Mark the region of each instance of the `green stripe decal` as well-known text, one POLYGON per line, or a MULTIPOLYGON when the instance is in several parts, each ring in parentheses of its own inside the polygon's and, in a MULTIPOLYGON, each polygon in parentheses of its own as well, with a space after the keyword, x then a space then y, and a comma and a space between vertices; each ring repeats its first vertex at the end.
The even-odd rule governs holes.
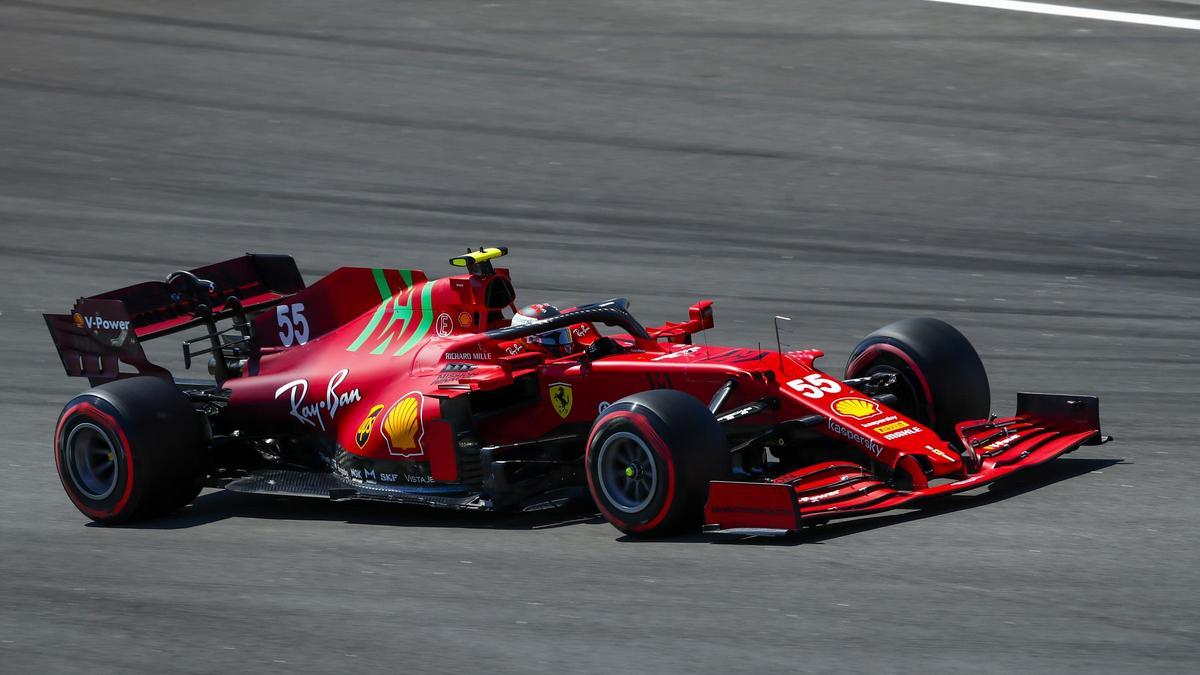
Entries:
POLYGON ((354 352, 358 350, 369 337, 381 320, 384 313, 387 307, 387 302, 385 301, 380 304, 372 318, 356 340, 347 348, 347 351, 354 352))
POLYGON ((416 330, 407 342, 395 352, 392 356, 401 356, 410 350, 426 337, 433 322, 433 312, 431 304, 432 293, 434 282, 426 282, 421 289, 419 305, 422 312, 422 318, 416 330))
POLYGON ((412 317, 411 299, 413 294, 410 291, 408 300, 405 305, 400 305, 398 297, 394 299, 390 318, 387 324, 382 331, 387 337, 369 353, 376 355, 384 353, 390 343, 393 336, 392 327, 397 321, 401 322, 399 332, 402 334, 412 317))
POLYGON ((387 299, 393 295, 386 278, 384 271, 381 269, 376 268, 372 270, 372 274, 379 290, 382 299, 387 299))
POLYGON ((372 318, 356 340, 346 349, 350 352, 356 352, 374 332, 387 308, 388 301, 393 295, 388 284, 383 269, 372 269, 372 274, 376 283, 381 296, 381 302, 372 318))
POLYGON ((414 314, 419 313, 421 318, 412 335, 393 355, 400 356, 411 350, 427 335, 433 323, 433 316, 431 307, 433 282, 424 282, 419 290, 413 287, 413 274, 411 270, 398 270, 402 280, 403 288, 393 294, 383 269, 372 269, 372 274, 382 299, 373 316, 353 343, 346 350, 355 353, 373 338, 379 341, 369 353, 377 355, 385 353, 394 338, 405 334, 414 314), (408 290, 404 304, 399 303, 404 290, 408 290), (384 315, 391 313, 388 321, 380 328, 384 315), (415 311, 413 305, 414 298, 417 303, 415 311))

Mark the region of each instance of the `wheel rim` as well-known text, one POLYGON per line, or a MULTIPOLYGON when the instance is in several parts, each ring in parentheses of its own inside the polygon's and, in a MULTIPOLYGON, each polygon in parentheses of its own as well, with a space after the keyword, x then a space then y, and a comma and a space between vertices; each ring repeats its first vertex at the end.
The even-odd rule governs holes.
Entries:
POLYGON ((597 468, 600 487, 605 498, 615 508, 626 513, 636 513, 647 507, 654 498, 658 484, 657 465, 653 454, 641 438, 629 432, 617 432, 605 440, 600 449, 597 459, 597 468))
POLYGON ((926 416, 926 404, 918 386, 906 371, 889 364, 879 364, 872 367, 867 371, 866 376, 884 373, 896 376, 896 383, 891 387, 889 392, 897 396, 897 403, 890 407, 912 418, 919 419, 926 416))
POLYGON ((66 441, 66 457, 69 477, 77 490, 91 500, 102 500, 112 494, 116 487, 120 473, 116 450, 103 430, 91 423, 81 423, 72 429, 66 441))

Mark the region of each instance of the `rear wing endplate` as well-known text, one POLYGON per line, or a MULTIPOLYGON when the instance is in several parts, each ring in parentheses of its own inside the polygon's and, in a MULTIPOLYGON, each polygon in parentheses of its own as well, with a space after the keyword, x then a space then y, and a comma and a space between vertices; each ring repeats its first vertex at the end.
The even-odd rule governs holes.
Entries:
POLYGON ((51 336, 68 375, 87 377, 94 383, 119 377, 119 363, 132 365, 140 373, 171 378, 169 371, 149 363, 139 342, 232 316, 237 313, 270 306, 303 289, 305 285, 293 258, 285 255, 248 254, 241 257, 170 275, 166 281, 150 281, 77 300, 72 312, 64 315, 44 314, 51 336))

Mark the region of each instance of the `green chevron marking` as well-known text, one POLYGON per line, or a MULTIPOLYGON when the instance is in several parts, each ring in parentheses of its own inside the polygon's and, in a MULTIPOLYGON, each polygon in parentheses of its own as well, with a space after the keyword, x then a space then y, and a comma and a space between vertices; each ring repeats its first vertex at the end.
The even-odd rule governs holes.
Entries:
POLYGON ((431 299, 434 282, 427 282, 422 286, 419 303, 419 307, 422 312, 422 318, 415 332, 406 343, 395 352, 392 356, 401 356, 410 350, 427 335, 433 322, 433 313, 431 299))
MULTIPOLYGON (((375 336, 383 339, 369 352, 376 355, 384 354, 391 344, 393 338, 404 333, 415 312, 421 312, 421 318, 413 334, 393 355, 400 356, 411 350, 427 335, 433 323, 433 316, 430 312, 433 286, 432 282, 425 282, 418 293, 408 293, 406 303, 400 304, 399 293, 394 294, 388 284, 384 271, 380 269, 372 269, 372 274, 381 296, 381 301, 371 319, 347 350, 351 352, 356 352, 375 336), (384 315, 391 313, 384 327, 380 328, 384 315), (417 304, 415 310, 412 305, 415 296, 417 304), (399 323, 398 329, 393 328, 399 323)), ((399 270, 405 289, 411 289, 413 285, 413 275, 411 270, 399 270)))

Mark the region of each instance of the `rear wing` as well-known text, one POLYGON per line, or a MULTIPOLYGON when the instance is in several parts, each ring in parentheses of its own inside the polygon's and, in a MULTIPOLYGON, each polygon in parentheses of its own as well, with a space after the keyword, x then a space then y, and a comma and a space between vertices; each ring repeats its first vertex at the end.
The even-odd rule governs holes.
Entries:
POLYGON ((94 383, 120 377, 119 364, 123 362, 136 368, 139 373, 172 378, 168 370, 149 363, 139 341, 159 337, 200 325, 212 325, 219 319, 232 318, 244 325, 246 311, 268 307, 306 287, 293 258, 285 255, 248 254, 241 257, 169 275, 165 281, 150 281, 77 300, 70 315, 44 314, 50 334, 68 375, 88 378, 94 383))

